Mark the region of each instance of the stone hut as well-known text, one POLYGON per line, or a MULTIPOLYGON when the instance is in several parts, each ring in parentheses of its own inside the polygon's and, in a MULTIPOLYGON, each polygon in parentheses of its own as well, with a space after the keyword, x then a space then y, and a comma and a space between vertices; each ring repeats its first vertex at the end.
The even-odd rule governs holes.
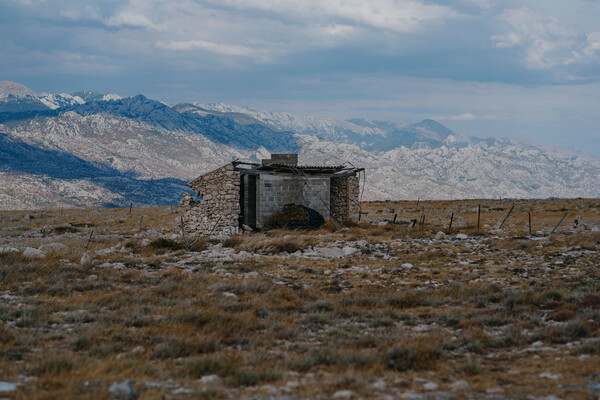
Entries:
POLYGON ((184 218, 187 232, 204 235, 221 235, 238 234, 242 228, 261 229, 269 216, 279 211, 287 204, 298 204, 317 210, 326 220, 332 219, 339 222, 350 221, 357 222, 359 218, 359 173, 365 169, 350 168, 343 166, 298 166, 298 154, 272 154, 271 158, 262 160, 261 164, 234 161, 206 174, 200 176, 187 184, 196 192, 197 202, 190 193, 185 193, 180 204, 186 209, 184 218))

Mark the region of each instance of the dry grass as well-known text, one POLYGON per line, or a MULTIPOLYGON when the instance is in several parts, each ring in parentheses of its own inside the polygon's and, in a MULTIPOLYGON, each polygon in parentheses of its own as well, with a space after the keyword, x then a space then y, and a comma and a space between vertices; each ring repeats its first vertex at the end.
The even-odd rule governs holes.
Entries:
POLYGON ((504 395, 511 398, 555 395, 566 398, 595 398, 598 383, 600 307, 599 233, 580 228, 572 230, 575 216, 589 224, 600 224, 598 200, 518 201, 502 232, 494 229, 504 218, 512 203, 497 201, 405 202, 364 204, 360 224, 327 224, 313 232, 276 230, 222 239, 181 238, 177 217, 169 208, 111 209, 48 211, 26 212, 2 212, 1 246, 18 247, 18 252, 0 252, 0 368, 3 381, 20 383, 16 391, 7 393, 8 398, 107 398, 109 384, 130 378, 141 398, 265 398, 276 395, 298 398, 329 398, 338 390, 351 390, 357 398, 434 390, 462 395, 451 386, 455 380, 467 380, 476 399, 501 386, 504 395), (549 234, 565 211, 570 214, 553 236, 528 237, 527 212, 531 213, 535 228, 549 234), (47 250, 45 258, 27 258, 21 250, 36 247, 60 242, 66 246, 47 250), (452 212, 460 223, 450 230, 444 219, 452 212), (220 383, 208 384, 200 378, 213 374, 220 376, 220 383), (90 260, 80 263, 90 232, 94 231, 87 250, 90 260), (324 256, 321 250, 338 247, 340 256, 324 256), (432 240, 439 230, 451 235, 448 240, 432 240), (426 218, 423 226, 406 222, 421 218, 424 207, 426 218), (477 205, 482 204, 482 222, 477 230, 477 205), (455 233, 465 233, 473 240, 453 240, 455 233), (428 389, 423 382, 436 382, 438 389, 428 389), (141 215, 144 219, 139 239, 137 233, 141 215))

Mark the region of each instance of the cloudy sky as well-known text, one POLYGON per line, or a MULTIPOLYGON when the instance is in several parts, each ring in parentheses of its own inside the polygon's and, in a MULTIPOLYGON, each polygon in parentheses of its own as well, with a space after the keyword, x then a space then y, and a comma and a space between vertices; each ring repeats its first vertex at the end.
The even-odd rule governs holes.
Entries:
POLYGON ((70 92, 85 89, 128 96, 143 93, 149 97, 173 103, 185 101, 224 102, 267 110, 339 118, 357 117, 412 122, 431 117, 458 132, 479 136, 523 137, 546 144, 580 148, 600 157, 600 0, 233 0, 0 0, 0 80, 15 80, 38 92, 70 92))

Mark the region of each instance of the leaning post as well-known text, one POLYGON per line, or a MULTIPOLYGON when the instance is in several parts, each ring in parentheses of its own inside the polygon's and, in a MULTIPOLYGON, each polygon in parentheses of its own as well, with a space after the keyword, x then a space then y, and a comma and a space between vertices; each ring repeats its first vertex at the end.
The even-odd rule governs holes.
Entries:
POLYGON ((143 214, 140 218, 140 220, 137 234, 136 239, 136 243, 139 239, 139 238, 142 226, 143 216, 143 214))
POLYGON ((514 203, 511 208, 507 214, 499 228, 500 229, 502 229, 503 226, 506 221, 510 215, 514 208, 514 203))
POLYGON ((567 215, 569 213, 565 213, 558 223, 551 232, 552 235, 558 227, 562 222, 567 215))

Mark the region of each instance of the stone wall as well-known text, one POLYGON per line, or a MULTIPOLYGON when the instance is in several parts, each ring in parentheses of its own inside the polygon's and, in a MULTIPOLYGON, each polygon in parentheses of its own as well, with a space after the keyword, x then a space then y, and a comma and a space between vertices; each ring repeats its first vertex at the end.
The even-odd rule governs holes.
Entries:
POLYGON ((184 216, 184 224, 186 232, 194 234, 218 236, 239 233, 239 226, 238 219, 240 215, 240 173, 234 170, 233 164, 228 164, 224 166, 197 178, 187 185, 196 191, 196 196, 201 196, 201 200, 196 202, 190 202, 189 198, 183 199, 182 205, 186 210, 184 216))
POLYGON ((348 213, 348 192, 347 177, 342 177, 338 178, 331 178, 331 194, 330 198, 331 204, 331 218, 336 221, 341 222, 345 221, 348 213))
POLYGON ((347 220, 353 222, 358 223, 360 214, 360 202, 359 204, 360 196, 360 181, 358 176, 351 176, 347 178, 348 188, 348 211, 347 220))
POLYGON ((345 176, 343 177, 331 178, 331 194, 330 198, 331 204, 331 218, 339 222, 343 222, 347 221, 354 222, 358 222, 360 206, 359 203, 359 180, 357 176, 345 176))

